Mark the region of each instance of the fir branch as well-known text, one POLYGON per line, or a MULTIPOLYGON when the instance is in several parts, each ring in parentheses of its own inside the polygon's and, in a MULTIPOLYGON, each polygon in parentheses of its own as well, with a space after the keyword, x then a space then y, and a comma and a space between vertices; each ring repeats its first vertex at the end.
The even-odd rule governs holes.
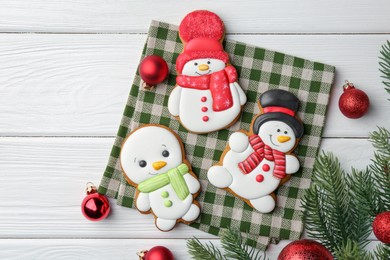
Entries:
MULTIPOLYGON (((226 229, 221 236, 221 240, 222 246, 225 251, 225 255, 227 259, 253 260, 261 260, 261 256, 260 251, 256 251, 255 248, 251 248, 245 244, 242 238, 240 231, 236 230, 226 229)), ((265 254, 263 258, 265 260, 265 254)))
POLYGON ((360 247, 357 242, 350 239, 346 240, 348 241, 343 242, 343 244, 339 247, 335 253, 335 255, 337 259, 348 260, 355 260, 357 259, 362 260, 372 260, 374 259, 371 254, 367 252, 360 247))
POLYGON ((376 259, 390 259, 390 245, 388 244, 378 244, 374 252, 376 259))
POLYGON ((198 260, 226 260, 226 258, 222 255, 221 251, 217 248, 211 243, 209 243, 204 245, 196 238, 192 238, 194 239, 189 239, 187 242, 187 246, 189 254, 191 255, 193 259, 198 260))
POLYGON ((374 182, 375 189, 373 191, 378 194, 378 203, 376 208, 374 214, 375 215, 381 212, 390 210, 390 133, 387 129, 379 127, 378 130, 370 134, 370 141, 376 150, 374 157, 370 166, 371 171, 374 182))
POLYGON ((380 76, 385 79, 382 83, 386 86, 385 89, 390 95, 390 42, 388 41, 387 40, 387 44, 382 45, 382 49, 380 52, 381 56, 379 57, 380 61, 379 60, 380 69, 379 69, 382 74, 384 75, 380 76))
POLYGON ((305 195, 303 201, 303 206, 305 210, 305 225, 311 237, 320 240, 323 245, 328 247, 334 253, 337 251, 339 246, 346 242, 354 226, 351 224, 354 220, 350 210, 350 198, 348 194, 345 173, 342 169, 337 159, 331 153, 325 154, 324 152, 317 157, 314 164, 311 187, 305 195))
POLYGON ((354 217, 354 221, 352 221, 351 226, 350 233, 349 237, 353 240, 358 244, 359 248, 363 248, 369 243, 368 238, 371 232, 371 224, 373 219, 372 212, 377 208, 378 196, 377 192, 373 192, 374 188, 374 184, 372 179, 370 175, 370 171, 367 169, 364 171, 358 171, 352 168, 352 173, 348 177, 348 184, 350 192, 351 202, 351 208, 350 206, 351 213, 354 217))

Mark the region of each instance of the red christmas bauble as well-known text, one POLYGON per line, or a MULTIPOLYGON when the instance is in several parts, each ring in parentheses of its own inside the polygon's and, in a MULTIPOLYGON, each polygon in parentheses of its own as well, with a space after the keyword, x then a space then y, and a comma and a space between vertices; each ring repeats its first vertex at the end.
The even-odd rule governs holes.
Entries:
POLYGON ((163 246, 156 246, 148 250, 142 251, 137 254, 138 255, 140 260, 174 260, 174 257, 171 251, 167 248, 163 246))
POLYGON ((342 95, 340 96, 339 101, 339 107, 342 114, 349 118, 354 119, 362 117, 368 111, 369 105, 369 99, 366 93, 361 90, 355 88, 353 84, 346 81, 346 83, 343 87, 344 91, 342 95))
POLYGON ((281 252, 278 257, 278 260, 306 260, 311 259, 332 260, 334 259, 331 253, 321 244, 313 240, 305 239, 301 239, 303 240, 298 240, 291 243, 286 246, 281 252))
POLYGON ((379 214, 374 219, 372 227, 373 227, 373 231, 377 239, 384 243, 389 244, 390 244, 390 211, 386 211, 379 214))
POLYGON ((162 82, 166 79, 167 76, 169 71, 168 66, 165 60, 159 56, 155 55, 151 55, 144 58, 141 62, 139 68, 139 73, 142 79, 145 83, 144 87, 149 88, 153 87, 158 84, 162 82))
POLYGON ((94 221, 98 221, 102 220, 107 217, 110 211, 110 205, 108 200, 105 196, 98 193, 97 194, 97 190, 95 186, 91 185, 87 187, 87 195, 82 202, 81 206, 82 214, 89 220, 94 221))

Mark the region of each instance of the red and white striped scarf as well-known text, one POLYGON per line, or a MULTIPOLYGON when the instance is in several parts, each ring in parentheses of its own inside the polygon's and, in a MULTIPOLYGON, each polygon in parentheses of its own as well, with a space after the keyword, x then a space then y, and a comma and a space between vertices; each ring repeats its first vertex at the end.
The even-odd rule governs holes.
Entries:
POLYGON ((261 162, 265 158, 270 161, 274 161, 275 163, 274 171, 273 173, 274 177, 282 179, 286 175, 285 170, 285 153, 276 150, 264 144, 263 140, 259 136, 254 134, 255 135, 250 136, 249 140, 250 144, 255 151, 250 155, 243 162, 239 163, 239 168, 244 174, 248 174, 254 170, 261 162))

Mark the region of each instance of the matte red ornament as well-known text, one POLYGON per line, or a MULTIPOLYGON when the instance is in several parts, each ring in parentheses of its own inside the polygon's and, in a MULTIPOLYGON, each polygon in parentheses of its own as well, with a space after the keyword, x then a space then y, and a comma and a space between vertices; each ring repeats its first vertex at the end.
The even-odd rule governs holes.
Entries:
POLYGON ((301 239, 303 240, 298 240, 291 243, 286 246, 281 252, 278 257, 278 260, 307 260, 311 259, 332 260, 334 259, 331 253, 321 244, 313 240, 305 239, 301 239))
POLYGON ((144 250, 136 254, 139 256, 139 260, 174 260, 174 256, 172 252, 167 248, 163 246, 156 246, 148 250, 144 250))
POLYGON ((151 55, 144 58, 141 62, 139 68, 139 73, 141 77, 144 82, 143 87, 147 89, 151 89, 157 85, 165 80, 169 72, 168 66, 166 61, 162 58, 159 56, 155 55, 151 55))
POLYGON ((110 205, 108 200, 105 196, 98 193, 97 190, 96 186, 95 186, 91 183, 87 183, 87 190, 86 188, 87 195, 82 202, 81 206, 82 214, 89 220, 94 221, 98 221, 102 220, 107 217, 110 211, 110 205))
POLYGON ((390 211, 386 211, 379 214, 374 219, 372 227, 373 227, 373 231, 377 239, 384 243, 389 244, 390 244, 390 211))
POLYGON ((339 100, 339 106, 340 110, 343 114, 345 116, 349 118, 354 119, 362 117, 368 111, 369 105, 369 99, 366 93, 361 90, 355 88, 353 84, 346 81, 346 83, 343 87, 344 91, 339 100))

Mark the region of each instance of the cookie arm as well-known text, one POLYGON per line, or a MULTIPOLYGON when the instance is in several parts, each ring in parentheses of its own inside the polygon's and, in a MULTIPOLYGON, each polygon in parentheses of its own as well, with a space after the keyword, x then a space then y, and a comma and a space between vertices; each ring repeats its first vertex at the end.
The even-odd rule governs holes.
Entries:
POLYGON ((286 174, 291 174, 295 173, 299 170, 300 166, 300 165, 299 161, 297 157, 293 155, 286 155, 286 174))
POLYGON ((180 100, 181 96, 181 92, 182 88, 180 86, 176 86, 172 91, 169 97, 168 104, 168 109, 170 113, 174 116, 179 116, 180 100))
POLYGON ((235 82, 233 83, 236 88, 237 91, 239 95, 239 98, 241 106, 242 106, 246 103, 247 99, 247 98, 244 92, 240 86, 238 82, 235 82))
POLYGON ((191 194, 194 194, 198 192, 200 188, 200 184, 198 180, 193 176, 190 174, 186 174, 183 176, 185 180, 189 190, 191 194))
POLYGON ((241 132, 234 132, 229 138, 229 146, 231 150, 238 153, 242 153, 243 152, 248 148, 249 144, 249 140, 247 135, 241 132))
POLYGON ((140 192, 137 197, 136 202, 136 207, 139 211, 144 212, 146 212, 150 210, 151 206, 150 205, 149 195, 148 193, 144 193, 140 192))

